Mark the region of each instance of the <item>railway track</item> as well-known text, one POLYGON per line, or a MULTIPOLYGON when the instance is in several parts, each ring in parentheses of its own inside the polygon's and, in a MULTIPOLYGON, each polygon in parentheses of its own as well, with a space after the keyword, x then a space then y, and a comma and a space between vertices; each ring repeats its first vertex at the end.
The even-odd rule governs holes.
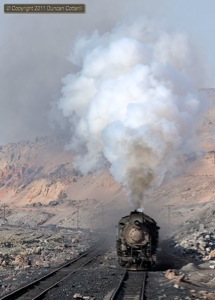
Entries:
POLYGON ((118 286, 112 295, 110 299, 111 300, 129 300, 133 299, 140 300, 144 300, 146 299, 145 294, 146 280, 147 276, 147 272, 143 271, 144 272, 126 271, 125 272, 118 286))
POLYGON ((100 254, 104 252, 105 248, 104 241, 101 241, 96 245, 92 248, 79 256, 59 267, 55 269, 55 270, 36 280, 12 292, 11 293, 0 298, 0 300, 13 300, 17 299, 22 300, 35 300, 44 299, 46 293, 55 287, 70 276, 74 274, 83 267, 90 263, 93 260, 97 258, 100 254))

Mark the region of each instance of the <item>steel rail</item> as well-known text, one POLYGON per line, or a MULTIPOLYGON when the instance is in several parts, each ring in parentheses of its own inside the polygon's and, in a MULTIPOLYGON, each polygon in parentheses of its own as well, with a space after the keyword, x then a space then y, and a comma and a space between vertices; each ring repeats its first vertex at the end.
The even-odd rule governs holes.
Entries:
MULTIPOLYGON (((64 264, 47 274, 31 282, 4 296, 0 298, 0 300, 14 300, 19 298, 17 297, 24 297, 24 296, 28 291, 33 289, 36 285, 38 285, 43 281, 47 280, 52 277, 65 268, 69 267, 74 263, 78 261, 82 258, 88 255, 96 249, 101 245, 103 244, 104 240, 102 240, 94 246, 94 247, 80 255, 68 262, 64 264)), ((31 298, 31 300, 36 299, 42 299, 42 294, 48 293, 48 289, 49 290, 64 280, 71 275, 76 272, 81 268, 86 265, 98 256, 101 253, 98 253, 92 257, 86 262, 80 266, 75 270, 63 277, 54 284, 45 290, 44 289, 45 293, 41 293, 37 296, 33 298, 31 298)))
POLYGON ((140 300, 145 300, 146 298, 145 292, 147 292, 145 290, 146 286, 147 272, 144 272, 143 283, 142 284, 141 293, 140 300))
POLYGON ((118 298, 117 297, 119 294, 122 288, 123 283, 125 280, 126 276, 128 276, 128 271, 126 270, 121 279, 118 285, 114 291, 110 298, 110 300, 114 300, 118 298))
POLYGON ((146 283, 147 273, 146 271, 142 272, 138 272, 128 271, 126 270, 121 279, 118 285, 114 291, 109 300, 126 299, 124 300, 133 299, 145 300, 146 298, 145 293, 146 283), (140 279, 141 279, 139 283, 138 285, 139 278, 140 279))
POLYGON ((89 260, 81 265, 80 267, 75 270, 71 272, 61 279, 49 287, 45 290, 43 290, 40 294, 33 298, 32 299, 32 300, 36 300, 43 299, 44 295, 48 292, 53 288, 55 287, 66 279, 70 276, 77 272, 79 270, 83 267, 85 266, 98 256, 101 253, 98 253, 89 260))

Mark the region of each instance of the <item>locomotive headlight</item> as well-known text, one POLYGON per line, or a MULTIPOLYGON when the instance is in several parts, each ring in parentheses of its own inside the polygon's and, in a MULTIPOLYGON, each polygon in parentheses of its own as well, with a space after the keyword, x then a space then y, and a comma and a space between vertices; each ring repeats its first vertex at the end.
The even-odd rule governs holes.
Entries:
POLYGON ((141 223, 137 220, 136 221, 135 219, 134 224, 139 227, 141 226, 141 223))

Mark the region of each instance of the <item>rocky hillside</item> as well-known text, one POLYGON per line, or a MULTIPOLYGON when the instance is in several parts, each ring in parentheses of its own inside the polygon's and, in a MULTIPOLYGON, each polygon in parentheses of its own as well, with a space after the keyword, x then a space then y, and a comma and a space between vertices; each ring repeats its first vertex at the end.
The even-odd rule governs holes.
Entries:
POLYGON ((90 174, 83 176, 80 171, 73 167, 73 157, 71 151, 64 151, 66 140, 58 137, 45 137, 38 138, 33 141, 22 141, 18 143, 11 143, 0 148, 0 198, 2 222, 8 222, 14 224, 52 224, 66 226, 92 226, 98 222, 104 222, 104 213, 109 210, 108 205, 113 202, 113 204, 121 201, 121 197, 124 193, 120 185, 116 183, 108 173, 104 173, 99 175, 94 174, 90 174))

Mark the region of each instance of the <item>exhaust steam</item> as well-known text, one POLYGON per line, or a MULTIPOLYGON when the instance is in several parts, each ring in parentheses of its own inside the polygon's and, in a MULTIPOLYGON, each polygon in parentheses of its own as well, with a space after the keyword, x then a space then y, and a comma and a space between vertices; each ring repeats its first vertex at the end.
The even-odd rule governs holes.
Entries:
POLYGON ((71 124, 72 135, 70 148, 77 153, 76 164, 82 172, 101 171, 108 166, 111 173, 117 181, 126 187, 129 198, 135 208, 143 207, 144 197, 154 188, 160 185, 166 173, 176 166, 181 157, 198 149, 198 126, 200 118, 205 110, 205 104, 197 89, 197 84, 194 79, 197 68, 196 56, 187 36, 177 33, 164 32, 149 20, 141 21, 128 21, 118 25, 111 31, 101 35, 96 31, 90 36, 81 36, 77 38, 74 49, 70 55, 71 62, 77 66, 78 71, 65 77, 63 81, 62 97, 57 106, 69 120, 71 124))

